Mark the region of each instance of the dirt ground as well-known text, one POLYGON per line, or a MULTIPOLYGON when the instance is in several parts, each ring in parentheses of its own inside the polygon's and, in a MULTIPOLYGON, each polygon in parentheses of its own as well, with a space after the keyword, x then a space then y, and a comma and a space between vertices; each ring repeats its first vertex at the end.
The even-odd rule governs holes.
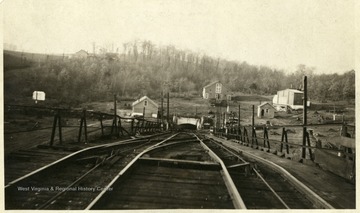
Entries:
MULTIPOLYGON (((8 114, 5 110, 4 125, 4 143, 5 153, 21 148, 26 148, 36 145, 49 143, 51 134, 51 128, 53 124, 54 117, 50 116, 29 115, 17 114, 8 114)), ((170 115, 176 114, 180 114, 184 116, 209 116, 209 112, 216 112, 217 110, 222 113, 226 112, 226 107, 218 108, 211 105, 208 100, 205 100, 200 97, 186 98, 170 98, 170 115)), ((266 123, 277 126, 286 125, 302 125, 302 112, 295 111, 290 113, 282 112, 276 112, 274 118, 267 119, 263 119, 255 117, 255 125, 265 125, 266 123)), ((256 117, 257 106, 264 102, 259 100, 253 101, 247 101, 242 98, 242 101, 231 101, 229 104, 229 111, 238 113, 238 107, 240 104, 240 120, 241 126, 247 126, 251 125, 252 115, 252 105, 255 105, 255 115, 256 117)), ((319 127, 321 126, 312 127, 314 137, 321 140, 323 144, 330 143, 340 135, 341 125, 319 127)), ((332 122, 334 113, 328 110, 318 110, 308 109, 308 124, 317 124, 327 122, 332 122)), ((63 134, 64 139, 68 142, 76 142, 79 129, 79 119, 63 119, 64 125, 69 127, 64 129, 63 134)), ((84 104, 80 107, 91 110, 111 113, 114 107, 114 102, 93 102, 84 104)), ((336 122, 341 122, 343 114, 346 122, 353 125, 355 124, 355 110, 354 106, 342 107, 343 113, 336 115, 336 122)), ((302 128, 294 127, 288 131, 289 142, 298 143, 302 143, 302 128)), ((118 101, 117 107, 122 116, 131 113, 131 101, 118 101)), ((269 137, 277 140, 281 140, 281 133, 282 129, 278 129, 269 131, 269 137)), ((93 119, 87 122, 89 130, 98 128, 99 124, 99 120, 93 119)), ((355 137, 355 130, 352 126, 348 128, 351 137, 355 137)), ((129 123, 123 122, 122 124, 129 129, 129 123)), ((165 114, 166 112, 166 98, 164 101, 165 114)), ((155 100, 160 106, 160 100, 155 100)), ((262 132, 257 135, 262 137, 262 132)), ((56 134, 56 141, 58 139, 56 134)))

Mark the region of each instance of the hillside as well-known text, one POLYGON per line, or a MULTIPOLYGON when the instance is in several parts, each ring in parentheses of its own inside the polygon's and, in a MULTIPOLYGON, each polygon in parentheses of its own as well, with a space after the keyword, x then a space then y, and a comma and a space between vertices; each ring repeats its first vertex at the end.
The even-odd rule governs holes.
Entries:
POLYGON ((119 97, 135 99, 145 95, 156 98, 160 96, 161 91, 169 91, 183 97, 199 97, 203 86, 215 80, 219 80, 235 94, 272 95, 277 91, 292 86, 296 88, 301 87, 303 75, 308 75, 308 92, 310 100, 328 101, 351 100, 355 99, 355 71, 349 71, 342 75, 334 74, 329 75, 323 74, 317 75, 314 69, 301 64, 295 73, 287 74, 282 70, 272 69, 265 66, 256 66, 243 62, 228 61, 223 59, 210 57, 204 54, 178 49, 172 46, 158 47, 149 41, 137 42, 124 43, 124 49, 122 54, 109 53, 105 51, 96 55, 90 55, 84 58, 57 56, 6 51, 4 52, 5 68, 4 82, 5 101, 14 101, 28 97, 31 97, 32 91, 37 90, 45 91, 48 98, 70 105, 76 105, 86 102, 112 100, 113 94, 117 94, 119 97))
POLYGON ((47 61, 50 61, 62 59, 63 56, 57 55, 40 54, 38 53, 20 52, 16 51, 4 50, 3 54, 4 60, 4 71, 6 71, 14 69, 19 69, 28 68, 32 66, 38 65, 41 63, 47 63, 47 61))

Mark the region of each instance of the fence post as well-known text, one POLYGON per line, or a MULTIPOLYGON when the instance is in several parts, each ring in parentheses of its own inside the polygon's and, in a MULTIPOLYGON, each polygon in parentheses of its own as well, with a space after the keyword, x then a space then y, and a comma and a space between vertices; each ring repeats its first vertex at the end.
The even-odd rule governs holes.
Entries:
POLYGON ((131 135, 134 135, 134 119, 132 119, 131 122, 131 135))
POLYGON ((144 122, 146 121, 142 120, 141 126, 140 133, 144 133, 144 122))
MULTIPOLYGON (((122 137, 124 135, 122 125, 121 118, 119 118, 118 121, 118 131, 121 135, 122 137)), ((119 138, 119 133, 118 136, 119 138)))
POLYGON ((82 130, 83 126, 84 126, 85 142, 86 144, 87 142, 87 131, 86 116, 86 110, 83 110, 82 116, 81 119, 79 131, 78 140, 79 144, 81 142, 82 130))
POLYGON ((62 125, 61 120, 60 109, 58 112, 58 121, 59 135, 59 139, 61 145, 62 143, 62 125))
POLYGON ((284 141, 286 145, 286 153, 289 154, 289 147, 288 143, 287 130, 286 132, 285 127, 283 127, 281 142, 280 152, 282 153, 283 151, 283 145, 284 141))
POLYGON ((240 141, 244 141, 242 139, 242 132, 240 126, 238 129, 238 138, 240 141))
POLYGON ((88 142, 87 127, 86 115, 86 111, 84 108, 83 112, 84 126, 85 139, 85 143, 87 143, 88 142))
POLYGON ((345 122, 343 122, 341 129, 341 136, 346 137, 348 137, 347 127, 347 123, 345 122))
POLYGON ((250 142, 248 133, 246 127, 244 127, 244 137, 243 135, 244 139, 244 143, 245 142, 245 138, 246 139, 248 146, 250 142))
POLYGON ((313 160, 312 152, 311 147, 309 134, 310 133, 306 132, 306 137, 308 148, 309 153, 310 157, 310 160, 313 160))
MULTIPOLYGON (((140 120, 137 119, 136 125, 135 128, 135 136, 139 130, 140 120)), ((134 121, 135 123, 135 118, 134 121)))
POLYGON ((104 131, 103 122, 103 118, 102 120, 103 117, 100 113, 100 124, 101 128, 102 138, 104 135, 104 131))
MULTIPOLYGON (((255 105, 252 105, 252 136, 251 145, 252 147, 256 139, 256 145, 258 145, 258 143, 256 137, 255 124, 254 119, 255 121, 255 105)), ((256 148, 258 148, 257 146, 256 148)))
POLYGON ((268 134, 268 128, 266 127, 264 127, 264 137, 263 135, 264 141, 264 146, 265 148, 267 143, 267 147, 270 151, 270 144, 268 134))
POLYGON ((147 134, 150 130, 150 122, 148 121, 146 121, 146 132, 147 134))
POLYGON ((252 129, 252 147, 254 143, 255 145, 256 143, 256 147, 254 148, 258 149, 258 143, 256 131, 254 126, 252 129))
POLYGON ((111 135, 113 135, 115 129, 115 135, 118 136, 117 118, 117 101, 116 94, 114 94, 114 113, 113 117, 114 115, 111 131, 111 135))
POLYGON ((56 127, 58 119, 58 112, 56 112, 55 116, 54 114, 54 119, 52 128, 52 132, 50 142, 50 146, 53 146, 55 135, 56 127))

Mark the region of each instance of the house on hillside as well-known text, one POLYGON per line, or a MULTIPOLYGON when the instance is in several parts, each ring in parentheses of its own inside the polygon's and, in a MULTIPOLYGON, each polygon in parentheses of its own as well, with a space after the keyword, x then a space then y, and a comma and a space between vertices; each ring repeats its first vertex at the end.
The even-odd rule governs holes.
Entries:
POLYGON ((257 117, 260 118, 274 118, 275 112, 276 111, 275 107, 273 107, 270 103, 266 102, 262 103, 262 104, 258 106, 257 117))
POLYGON ((143 117, 147 118, 152 117, 157 118, 158 110, 158 104, 146 96, 143 96, 143 97, 139 99, 132 103, 132 115, 139 115, 143 116, 143 112, 145 111, 145 116, 143 117))
POLYGON ((273 101, 273 105, 277 108, 275 109, 279 110, 284 107, 289 107, 296 110, 299 109, 303 109, 303 92, 299 90, 293 89, 286 89, 284 90, 278 91, 276 95, 274 96, 273 101))
POLYGON ((85 50, 81 50, 77 52, 74 54, 75 59, 76 58, 87 58, 89 54, 85 50))
POLYGON ((219 81, 215 81, 203 87, 203 90, 202 95, 203 99, 214 99, 218 101, 227 100, 231 100, 231 95, 229 90, 219 81))

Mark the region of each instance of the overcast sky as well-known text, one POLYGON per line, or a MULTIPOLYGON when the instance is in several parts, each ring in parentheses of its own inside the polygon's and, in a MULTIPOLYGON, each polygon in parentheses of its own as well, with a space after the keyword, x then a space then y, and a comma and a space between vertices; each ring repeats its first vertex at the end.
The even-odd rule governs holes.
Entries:
POLYGON ((231 60, 244 61, 256 65, 265 65, 289 71, 293 71, 299 63, 316 67, 316 71, 320 73, 342 73, 355 68, 355 50, 354 46, 355 32, 354 28, 355 22, 354 0, 197 0, 57 0, 4 0, 4 42, 17 45, 19 51, 50 53, 73 53, 81 49, 92 52, 92 42, 99 44, 106 44, 113 43, 122 50, 122 43, 136 39, 145 40, 150 40, 157 45, 165 45, 172 44, 181 49, 188 49, 205 53, 211 56, 220 57, 231 60))

